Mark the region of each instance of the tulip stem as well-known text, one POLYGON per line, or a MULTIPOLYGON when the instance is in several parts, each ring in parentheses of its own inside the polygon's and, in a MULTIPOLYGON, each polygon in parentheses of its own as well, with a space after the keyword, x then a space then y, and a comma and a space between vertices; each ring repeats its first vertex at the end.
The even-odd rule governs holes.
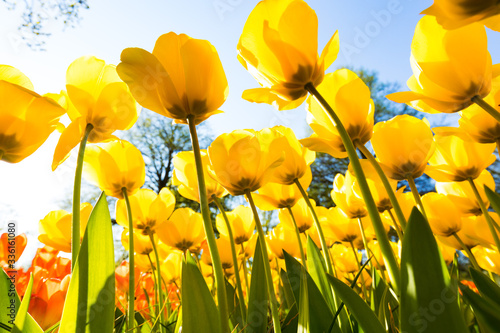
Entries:
POLYGON ((364 296, 366 301, 368 300, 368 296, 366 288, 364 276, 362 270, 361 264, 358 257, 358 253, 352 241, 350 243, 358 268, 358 272, 359 270, 361 274, 361 280, 363 296, 364 296))
POLYGON ((500 122, 500 112, 498 111, 497 110, 478 95, 475 95, 471 100, 479 106, 495 119, 496 119, 497 122, 500 122))
POLYGON ((273 282, 272 273, 269 261, 265 236, 260 219, 251 194, 250 190, 246 190, 245 195, 251 207, 256 225, 259 239, 260 246, 264 263, 265 272, 267 287, 269 295, 270 304, 273 323, 275 333, 281 333, 280 319, 279 317, 278 306, 273 282))
POLYGON ((73 201, 72 214, 72 241, 71 245, 72 259, 72 271, 74 268, 78 255, 80 247, 80 211, 81 189, 81 182, 83 167, 84 156, 86 145, 89 135, 93 128, 93 124, 87 124, 83 137, 80 144, 77 160, 74 183, 73 201))
POLYGON ((312 94, 315 98, 323 107, 329 116, 337 130, 341 138, 347 153, 356 178, 359 184, 362 196, 366 204, 374 229, 377 238, 379 242, 381 251, 387 263, 387 270, 394 289, 399 296, 400 284, 400 277, 399 266, 391 246, 390 247, 389 239, 384 227, 375 202, 371 193, 361 165, 358 158, 356 150, 348 133, 336 113, 311 82, 305 85, 305 89, 312 94))
MULTIPOLYGON (((244 328, 246 325, 246 309, 245 300, 242 288, 240 276, 239 271, 239 267, 236 250, 232 229, 229 220, 220 200, 216 195, 212 195, 213 202, 215 203, 222 215, 225 222, 228 233, 231 248, 233 264, 239 300, 240 305, 240 309, 244 328)), ((242 332, 246 331, 243 328, 242 332)))
POLYGON ((488 227, 493 238, 498 252, 500 252, 500 240, 494 226, 494 222, 489 214, 486 206, 482 199, 476 186, 473 179, 469 178, 467 179, 473 191, 477 201, 480 206, 480 208, 487 222, 488 226, 488 227))
POLYGON ((457 241, 460 245, 462 249, 466 252, 473 267, 477 270, 481 272, 482 272, 482 270, 478 264, 476 259, 475 257, 470 250, 465 244, 462 240, 457 234, 458 233, 454 233, 452 234, 457 241))
MULTIPOLYGON (((153 277, 154 282, 155 286, 155 302, 158 306, 154 308, 157 319, 158 318, 160 305, 159 304, 159 300, 158 291, 157 286, 158 288, 157 278, 155 274, 151 274, 153 277)), ((147 255, 148 258, 152 269, 154 269, 154 264, 149 253, 147 255)), ((151 306, 150 307, 151 309, 151 306)))
POLYGON ((370 162, 374 168, 380 178, 385 189, 388 195, 402 230, 406 229, 406 220, 395 194, 394 190, 391 186, 387 177, 383 171, 380 165, 375 158, 371 153, 364 145, 357 143, 356 146, 361 152, 370 162))
POLYGON ((218 307, 222 333, 230 333, 229 322, 229 316, 226 293, 224 274, 220 257, 218 250, 211 220, 206 187, 204 176, 204 167, 202 161, 196 127, 193 115, 189 115, 187 119, 190 132, 193 151, 195 159, 198 183, 200 202, 200 208, 203 219, 204 230, 207 239, 207 243, 211 257, 214 274, 217 293, 218 307))
MULTIPOLYGON (((302 186, 297 177, 294 181, 302 195, 312 215, 314 223, 319 235, 321 245, 323 252, 323 256, 326 263, 327 270, 329 274, 333 275, 333 268, 332 263, 328 254, 328 247, 325 239, 324 234, 317 215, 315 210, 310 201, 307 193, 302 186)), ((305 266, 305 261, 304 264, 305 266)))
MULTIPOLYGON (((132 331, 134 326, 135 314, 134 310, 135 292, 135 264, 134 260, 135 255, 134 246, 134 229, 132 213, 131 207, 129 199, 127 192, 127 190, 124 186, 122 189, 122 194, 125 200, 127 211, 129 234, 129 282, 128 305, 128 310, 127 314, 128 322, 128 331, 132 331)), ((136 331, 139 332, 139 326, 136 331)))
POLYGON ((395 229, 399 239, 400 240, 402 241, 403 239, 403 233, 400 226, 398 224, 394 216, 394 215, 390 209, 387 211, 390 217, 394 224, 394 229, 395 229))
POLYGON ((302 242, 300 238, 300 233, 294 216, 291 208, 289 207, 291 206, 288 206, 286 207, 291 217, 291 218, 294 228, 298 242, 300 252, 302 263, 303 266, 306 267, 306 260, 305 256, 302 242))
POLYGON ((243 254, 242 267, 243 265, 244 276, 246 288, 248 298, 250 291, 249 287, 248 274, 247 263, 246 256, 246 252, 243 243, 240 243, 243 254))
POLYGON ((412 194, 419 209, 426 219, 428 219, 419 193, 414 180, 413 177, 409 176, 408 176, 407 180, 409 184, 412 194))
POLYGON ((161 264, 158 253, 153 233, 149 232, 149 236, 152 244, 153 251, 155 255, 156 266, 158 295, 159 295, 159 310, 160 320, 161 332, 166 332, 165 327, 165 322, 163 306, 164 308, 164 302, 162 288, 162 282, 161 267, 160 269, 161 264))

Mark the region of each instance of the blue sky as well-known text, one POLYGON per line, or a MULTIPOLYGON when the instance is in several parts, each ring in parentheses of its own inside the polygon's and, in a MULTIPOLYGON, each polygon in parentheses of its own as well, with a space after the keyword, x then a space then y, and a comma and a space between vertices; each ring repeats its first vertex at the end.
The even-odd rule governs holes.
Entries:
MULTIPOLYGON (((47 40, 45 52, 34 52, 20 42, 17 28, 20 22, 18 11, 8 11, 4 4, 0 2, 0 63, 14 66, 23 71, 33 82, 38 93, 57 92, 65 88, 65 72, 70 63, 82 55, 94 55, 117 65, 122 50, 127 47, 141 47, 151 52, 157 37, 170 31, 187 34, 195 38, 207 39, 217 48, 228 78, 230 90, 228 99, 221 109, 226 113, 210 118, 209 123, 215 135, 239 128, 261 128, 281 124, 293 128, 299 137, 305 135, 306 124, 304 107, 285 112, 279 112, 266 105, 249 103, 241 99, 241 94, 244 89, 258 87, 257 83, 236 60, 236 45, 247 17, 258 1, 230 0, 143 1, 131 0, 111 0, 103 1, 89 0, 90 9, 81 13, 82 20, 75 28, 62 31, 59 21, 48 22, 48 28, 54 34, 47 40)), ((319 21, 319 52, 335 31, 339 31, 341 50, 338 58, 329 71, 345 66, 377 70, 383 81, 397 81, 404 85, 411 72, 409 63, 410 47, 414 29, 420 17, 419 13, 433 3, 429 0, 362 0, 340 1, 311 0, 307 3, 316 11, 319 21)), ((39 220, 51 210, 57 209, 61 200, 71 193, 75 162, 74 155, 53 174, 50 170, 53 151, 59 134, 54 133, 42 148, 24 161, 15 165, 0 163, 0 212, 2 221, 13 220, 18 222, 20 232, 27 231, 35 238, 39 220)), ((494 63, 500 62, 500 34, 489 31, 489 44, 494 63)))

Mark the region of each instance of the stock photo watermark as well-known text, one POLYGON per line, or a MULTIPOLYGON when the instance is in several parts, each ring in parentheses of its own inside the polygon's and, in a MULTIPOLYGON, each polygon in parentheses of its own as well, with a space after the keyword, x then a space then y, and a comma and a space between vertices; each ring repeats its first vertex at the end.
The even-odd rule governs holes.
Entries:
POLYGON ((18 272, 15 265, 16 261, 16 235, 17 227, 15 221, 9 221, 7 225, 7 246, 6 250, 7 254, 7 260, 6 262, 7 266, 4 270, 8 281, 7 295, 1 297, 7 297, 8 301, 6 308, 1 310, 6 312, 6 315, 9 319, 7 324, 14 325, 15 318, 17 313, 16 294, 16 286, 17 274, 18 272))

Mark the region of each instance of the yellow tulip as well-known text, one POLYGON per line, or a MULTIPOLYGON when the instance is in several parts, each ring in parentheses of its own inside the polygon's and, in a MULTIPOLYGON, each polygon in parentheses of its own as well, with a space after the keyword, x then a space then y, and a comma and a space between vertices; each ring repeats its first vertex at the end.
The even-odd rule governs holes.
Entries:
POLYGON ((324 72, 336 59, 339 49, 338 35, 335 33, 323 50, 322 54, 318 58, 318 23, 316 13, 303 0, 287 0, 283 1, 269 0, 263 0, 255 7, 248 18, 238 44, 238 59, 263 88, 249 89, 243 93, 243 98, 252 102, 272 104, 279 110, 283 110, 295 108, 303 102, 307 94, 304 86, 310 82, 316 86, 323 80, 324 72))
MULTIPOLYGON (((223 269, 226 270, 232 268, 233 264, 231 248, 230 240, 226 237, 223 237, 216 239, 216 242, 218 250, 219 251, 223 269)), ((203 251, 201 256, 201 260, 207 265, 212 265, 212 262, 209 250, 206 242, 204 242, 202 246, 203 251)))
MULTIPOLYGON (((195 201, 200 202, 197 175, 193 151, 184 151, 176 154, 173 159, 174 169, 172 179, 172 184, 178 187, 177 190, 185 198, 195 201)), ((220 198, 228 194, 227 190, 209 176, 208 171, 209 158, 206 150, 201 150, 202 162, 204 166, 204 176, 207 192, 207 197, 209 202, 213 201, 213 196, 220 198)))
MULTIPOLYGON (((475 196, 471 186, 468 182, 436 182, 436 191, 439 193, 444 194, 454 203, 456 208, 464 215, 478 215, 482 214, 479 204, 475 198, 475 196)), ((480 194, 482 200, 487 208, 489 206, 489 202, 484 190, 485 185, 494 191, 495 187, 495 182, 491 174, 487 170, 483 170, 477 179, 474 181, 480 194)))
POLYGON ((422 196, 422 200, 428 219, 429 223, 434 234, 446 237, 448 237, 460 231, 462 225, 461 214, 458 212, 453 203, 446 195, 431 192, 422 196))
POLYGON ((119 199, 123 199, 122 189, 125 188, 129 197, 132 195, 144 184, 145 178, 145 164, 141 153, 137 148, 127 141, 121 140, 106 142, 101 144, 91 145, 86 148, 84 160, 84 177, 91 183, 97 186, 107 194, 119 199))
POLYGON ((374 132, 371 142, 377 158, 389 177, 396 180, 403 180, 409 178, 417 178, 422 175, 426 167, 428 161, 434 150, 434 146, 433 135, 428 122, 408 115, 399 115, 387 121, 377 123, 374 127, 374 132))
MULTIPOLYGON (((461 226, 460 231, 457 232, 457 235, 469 249, 474 247, 480 244, 480 239, 476 233, 476 226, 478 221, 476 216, 466 216, 461 218, 461 222, 459 222, 461 226)), ((438 240, 444 244, 448 246, 452 247, 458 250, 464 250, 460 244, 455 237, 451 236, 445 237, 446 236, 437 235, 438 240)))
POLYGON ((485 1, 469 0, 456 1, 452 0, 435 0, 433 5, 422 12, 424 14, 435 16, 439 24, 440 24, 447 29, 456 29, 475 22, 480 22, 493 30, 500 31, 500 26, 498 23, 500 11, 500 5, 497 0, 489 0, 485 1))
MULTIPOLYGON (((331 221, 332 216, 332 212, 328 208, 320 206, 316 206, 315 209, 317 215, 325 237, 326 245, 329 249, 333 245, 337 238, 329 225, 334 222, 331 221)), ((314 242, 319 249, 322 249, 321 243, 317 228, 310 228, 307 234, 314 242)))
POLYGON ((365 203, 362 197, 356 192, 357 188, 355 185, 357 181, 353 174, 348 169, 345 176, 340 173, 335 176, 333 184, 333 189, 331 192, 331 196, 334 202, 348 218, 353 219, 367 216, 368 214, 365 203))
MULTIPOLYGON (((362 80, 353 72, 347 69, 341 69, 326 75, 324 81, 316 88, 335 111, 341 121, 354 144, 358 144, 363 145, 371 139, 374 122, 374 114, 375 110, 373 101, 370 97, 370 90, 362 80)), ((315 98, 310 96, 307 101, 307 122, 314 132, 310 138, 302 139, 301 143, 310 149, 315 151, 327 153, 337 158, 343 158, 347 157, 347 153, 336 126, 315 98)))
MULTIPOLYGON (((297 258, 301 257, 298 241, 294 229, 280 222, 270 233, 266 238, 269 248, 274 255, 280 259, 284 259, 284 255, 283 250, 293 257, 297 258)), ((304 235, 300 233, 301 241, 304 247, 306 243, 306 239, 304 235)), ((304 250, 305 253, 305 247, 304 250)))
MULTIPOLYGON (((255 223, 252 211, 250 207, 240 205, 230 212, 226 212, 227 217, 229 221, 232 231, 235 244, 239 245, 247 241, 252 237, 255 227, 255 223)), ((216 218, 216 223, 217 229, 222 236, 228 238, 229 234, 222 214, 218 214, 216 218)))
MULTIPOLYGON (((366 159, 359 160, 361 165, 370 190, 371 192, 379 212, 383 212, 389 210, 393 208, 392 204, 379 176, 376 171, 372 164, 366 159)), ((394 191, 396 191, 397 185, 397 181, 389 179, 389 183, 394 191)), ((362 193, 357 182, 354 182, 354 193, 362 193)), ((351 164, 349 166, 349 173, 353 173, 351 164)))
POLYGON ((416 207, 415 200, 413 194, 410 192, 405 192, 403 191, 407 188, 405 187, 401 187, 396 193, 396 197, 405 217, 406 220, 408 220, 414 207, 416 207))
MULTIPOLYGON (((374 261, 376 262, 376 265, 378 265, 382 268, 385 269, 386 267, 385 263, 379 244, 377 240, 370 240, 368 246, 370 250, 370 251, 374 257, 374 261)), ((400 254, 400 245, 401 244, 393 242, 388 243, 391 245, 393 251, 396 255, 396 259, 397 257, 399 260, 400 254)))
POLYGON ((52 165, 53 171, 68 158, 71 150, 80 143, 85 134, 86 128, 91 125, 92 129, 88 137, 88 142, 97 143, 113 138, 112 133, 118 130, 126 130, 132 127, 139 115, 139 111, 133 98, 126 84, 121 81, 114 65, 106 65, 105 61, 92 57, 81 57, 74 61, 69 67, 66 74, 66 82, 67 96, 61 96, 60 102, 67 110, 71 123, 62 133, 55 150, 52 165))
MULTIPOLYGON (((252 258, 254 255, 257 242, 258 238, 258 233, 254 233, 247 242, 242 243, 241 245, 242 249, 241 249, 239 254, 244 255, 246 259, 252 258)), ((266 243, 267 247, 270 247, 267 245, 266 243)))
POLYGON ((475 257, 480 267, 489 271, 493 272, 498 275, 500 275, 500 254, 497 249, 491 249, 481 246, 477 246, 471 250, 471 251, 475 257))
POLYGON ((429 165, 425 171, 429 176, 437 181, 445 182, 456 181, 463 181, 470 178, 475 179, 479 176, 484 169, 494 162, 496 158, 493 153, 496 147, 495 144, 480 144, 475 142, 465 133, 457 128, 443 127, 433 129, 435 133, 434 140, 436 143, 436 148, 434 153, 429 160, 429 165))
POLYGON ((303 177, 315 159, 315 152, 303 147, 297 139, 292 129, 282 126, 276 126, 271 129, 283 135, 285 142, 282 147, 282 150, 285 156, 283 163, 275 169, 274 176, 272 181, 284 185, 290 185, 294 184, 295 179, 299 179, 303 177))
POLYGON ((446 30, 439 25, 435 17, 429 16, 423 16, 417 25, 412 44, 411 64, 414 75, 406 82, 411 91, 393 93, 386 97, 398 103, 407 103, 417 110, 431 113, 438 112, 450 113, 460 111, 473 103, 472 98, 478 96, 482 98, 488 95, 491 88, 492 70, 492 60, 487 48, 487 38, 485 29, 482 25, 473 24, 454 30, 446 30))
MULTIPOLYGON (((147 255, 153 252, 153 245, 151 242, 150 236, 139 233, 133 233, 134 241, 134 251, 136 255, 147 255)), ((129 233, 129 229, 125 228, 124 229, 121 236, 121 241, 123 246, 125 250, 129 251, 129 239, 130 235, 129 233)))
MULTIPOLYGON (((294 206, 303 197, 300 191, 296 185, 284 185, 277 183, 273 183, 269 182, 258 190, 253 196, 256 206, 260 209, 266 211, 294 206)), ((308 166, 304 175, 298 180, 304 189, 308 188, 312 180, 312 174, 310 169, 308 166)))
MULTIPOLYGON (((134 229, 139 229, 143 235, 148 235, 155 232, 157 227, 169 219, 175 207, 175 195, 167 188, 163 188, 158 195, 150 189, 140 189, 133 195, 129 196, 129 198, 133 219, 134 229)), ((116 222, 124 227, 128 228, 128 217, 126 203, 124 199, 119 199, 116 204, 116 222)))
MULTIPOLYGON (((473 140, 480 143, 500 143, 500 123, 477 104, 474 104, 459 112, 461 116, 459 120, 459 125, 466 133, 470 135, 473 140)), ((489 95, 484 98, 483 100, 500 112, 500 73, 493 73, 497 75, 492 82, 492 89, 489 95)), ((499 68, 495 64, 494 69, 499 68)))
POLYGON ((181 271, 182 257, 182 253, 178 252, 172 252, 168 254, 166 259, 162 262, 161 267, 161 274, 166 283, 174 283, 180 279, 181 271))
MULTIPOLYGON (((304 233, 312 227, 313 223, 313 217, 310 210, 307 205, 305 199, 301 198, 291 209, 294 218, 298 229, 300 233, 304 233)), ((294 228, 292 217, 287 208, 280 209, 278 216, 280 223, 292 229, 294 228)), ((316 203, 313 199, 309 199, 313 207, 316 207, 316 203)))
MULTIPOLYGON (((490 247, 495 246, 495 241, 490 231, 488 224, 484 215, 474 216, 472 219, 475 219, 474 228, 474 234, 470 235, 475 238, 484 246, 490 247)), ((489 212, 489 214, 492 219, 496 224, 500 224, 500 218, 498 214, 494 212, 489 212)))
POLYGON ((336 237, 338 241, 345 242, 349 243, 361 238, 361 233, 357 219, 351 219, 347 217, 341 209, 337 207, 332 207, 334 208, 330 208, 331 214, 331 221, 333 222, 326 225, 333 233, 336 237))
MULTIPOLYGON (((38 240, 44 244, 64 252, 71 253, 71 228, 72 214, 62 210, 57 210, 49 213, 39 223, 39 233, 38 240)), ((80 207, 80 233, 82 239, 83 237, 86 226, 92 210, 92 205, 88 203, 83 203, 80 207)))
POLYGON ((157 230, 157 234, 160 240, 167 245, 184 252, 188 250, 195 253, 199 251, 201 244, 205 238, 201 214, 195 212, 189 208, 180 208, 175 210, 168 220, 160 225, 157 230))
POLYGON ((347 273, 355 273, 359 271, 359 268, 356 261, 361 261, 362 257, 362 253, 357 253, 358 258, 356 259, 353 252, 351 248, 343 244, 335 243, 330 250, 334 263, 335 261, 336 268, 342 272, 347 273))
POLYGON ((0 107, 0 160, 12 163, 18 163, 36 151, 46 140, 49 136, 58 126, 60 118, 66 111, 50 98, 43 97, 34 92, 32 83, 25 75, 15 68, 7 65, 0 65, 0 100, 2 101, 0 107))
POLYGON ((183 34, 170 32, 159 37, 156 43, 152 53, 140 48, 126 48, 121 55, 121 62, 117 67, 117 71, 120 77, 129 87, 134 97, 140 105, 159 114, 173 119, 177 123, 187 124, 187 119, 192 118, 193 123, 198 124, 215 114, 222 112, 217 110, 226 100, 228 93, 228 86, 226 77, 216 49, 206 40, 195 39, 183 34))
POLYGON ((274 129, 264 129, 260 131, 248 130, 236 130, 230 133, 223 134, 216 138, 208 148, 208 152, 210 159, 210 164, 209 169, 211 176, 215 179, 233 195, 240 195, 244 194, 248 191, 252 192, 257 190, 273 178, 274 169, 280 165, 284 159, 284 155, 282 151, 286 141, 282 135, 274 129))
POLYGON ((438 239, 437 238, 437 243, 440 251, 446 264, 448 265, 452 263, 455 257, 456 249, 452 247, 448 246, 444 244, 438 239))

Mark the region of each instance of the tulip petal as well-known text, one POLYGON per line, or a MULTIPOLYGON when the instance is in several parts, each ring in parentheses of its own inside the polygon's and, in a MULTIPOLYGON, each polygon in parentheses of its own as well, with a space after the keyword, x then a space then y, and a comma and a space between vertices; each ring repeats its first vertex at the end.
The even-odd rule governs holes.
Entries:
POLYGON ((20 86, 26 89, 30 90, 34 90, 33 85, 27 76, 25 76, 22 72, 15 68, 11 66, 5 65, 0 65, 0 80, 6 81, 20 86))
POLYGON ((72 122, 62 133, 60 138, 55 149, 54 155, 52 163, 52 169, 53 171, 69 157, 71 150, 79 144, 83 136, 85 130, 86 124, 85 118, 81 117, 72 122))
POLYGON ((321 70, 326 71, 336 59, 338 55, 339 49, 339 38, 338 31, 335 31, 331 38, 324 48, 321 54, 320 59, 320 64, 322 64, 321 70))

